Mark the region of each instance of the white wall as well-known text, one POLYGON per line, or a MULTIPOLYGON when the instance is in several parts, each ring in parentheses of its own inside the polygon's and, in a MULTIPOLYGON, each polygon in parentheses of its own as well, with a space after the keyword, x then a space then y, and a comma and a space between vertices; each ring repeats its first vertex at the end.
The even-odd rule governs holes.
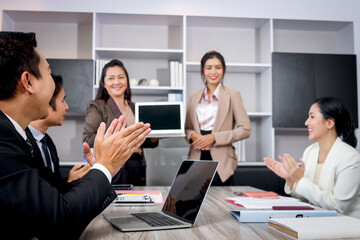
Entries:
POLYGON ((29 10, 52 11, 107 12, 153 14, 189 15, 210 16, 219 16, 271 18, 305 19, 318 20, 345 20, 354 21, 360 19, 358 12, 360 4, 358 0, 348 0, 344 1, 338 0, 273 0, 254 0, 250 1, 244 0, 229 0, 225 1, 211 0, 184 0, 180 1, 170 0, 166 1, 160 0, 154 0, 150 1, 142 0, 123 1, 115 0, 105 0, 101 1, 95 0, 60 0, 56 1, 40 0, 1 0, 1 9, 12 10, 29 10))

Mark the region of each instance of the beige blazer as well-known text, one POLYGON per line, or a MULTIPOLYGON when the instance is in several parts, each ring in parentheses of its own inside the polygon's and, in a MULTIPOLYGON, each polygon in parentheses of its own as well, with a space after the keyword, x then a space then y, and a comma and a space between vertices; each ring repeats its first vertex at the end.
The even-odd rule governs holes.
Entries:
MULTIPOLYGON (((250 137, 250 121, 246 111, 243 105, 240 93, 234 89, 228 88, 222 85, 220 90, 219 101, 219 107, 212 133, 215 137, 215 143, 210 148, 210 152, 213 160, 219 161, 218 174, 223 182, 227 180, 231 176, 232 176, 237 166, 237 158, 235 153, 235 149, 231 144, 235 142, 250 137), (237 128, 233 129, 236 123, 237 128)), ((188 101, 185 126, 186 140, 191 143, 191 135, 195 132, 200 133, 200 128, 196 112, 196 108, 205 89, 203 89, 191 94, 188 101)), ((201 150, 194 149, 191 144, 188 155, 188 159, 200 160, 201 150)))

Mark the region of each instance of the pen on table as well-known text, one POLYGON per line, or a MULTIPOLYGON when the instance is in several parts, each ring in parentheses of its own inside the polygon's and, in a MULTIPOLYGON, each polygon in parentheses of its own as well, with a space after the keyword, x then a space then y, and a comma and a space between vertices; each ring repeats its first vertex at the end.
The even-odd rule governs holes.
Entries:
POLYGON ((235 192, 233 193, 237 196, 244 196, 243 192, 235 192))

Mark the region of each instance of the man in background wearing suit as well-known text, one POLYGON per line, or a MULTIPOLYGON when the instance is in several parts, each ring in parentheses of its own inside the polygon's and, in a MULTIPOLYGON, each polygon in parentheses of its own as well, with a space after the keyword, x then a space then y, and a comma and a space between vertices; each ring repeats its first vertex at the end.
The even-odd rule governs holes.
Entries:
POLYGON ((0 226, 1 234, 4 238, 15 239, 77 239, 91 220, 104 210, 115 198, 116 194, 110 183, 112 178, 131 155, 144 141, 146 136, 151 130, 148 124, 138 123, 124 129, 124 118, 116 119, 105 133, 105 123, 100 124, 95 142, 94 164, 89 172, 80 179, 65 193, 61 193, 40 176, 33 158, 33 151, 26 135, 25 129, 31 121, 47 117, 49 103, 55 89, 55 85, 51 75, 50 67, 43 55, 36 47, 35 33, 0 32, 0 209, 1 215, 0 226))
POLYGON ((82 164, 75 165, 70 171, 68 177, 64 178, 61 177, 59 163, 59 158, 57 152, 56 147, 51 138, 46 132, 49 127, 54 126, 61 126, 65 117, 66 112, 69 108, 65 100, 66 96, 63 86, 63 80, 61 76, 57 75, 51 75, 55 83, 55 90, 50 102, 48 109, 49 109, 49 113, 46 118, 32 121, 29 126, 25 129, 27 136, 32 144, 35 161, 41 176, 61 192, 66 192, 70 187, 69 183, 85 175, 90 170, 91 166, 88 164, 82 167, 82 164))

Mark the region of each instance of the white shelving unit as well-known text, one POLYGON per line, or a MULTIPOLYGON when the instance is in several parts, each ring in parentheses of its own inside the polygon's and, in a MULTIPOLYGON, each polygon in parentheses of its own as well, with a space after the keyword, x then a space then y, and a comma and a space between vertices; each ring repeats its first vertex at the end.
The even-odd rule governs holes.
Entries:
MULTIPOLYGON (((181 87, 172 87, 170 83, 170 61, 177 61, 182 63, 184 58, 183 37, 183 16, 151 15, 125 14, 117 14, 95 13, 94 16, 95 21, 94 32, 95 32, 93 48, 93 55, 95 60, 100 59, 110 60, 115 58, 123 61, 129 73, 130 78, 151 80, 157 78, 160 83, 160 87, 152 87, 144 86, 132 87, 132 92, 136 101, 153 101, 166 100, 168 93, 178 93, 183 94, 185 88, 181 87)), ((185 81, 181 79, 182 84, 185 81)))
MULTIPOLYGON (((272 124, 272 99, 271 52, 332 53, 352 54, 355 52, 353 22, 301 20, 287 19, 197 16, 183 15, 162 15, 95 12, 88 13, 72 12, 9 11, 3 11, 2 30, 13 31, 31 31, 36 32, 39 47, 47 58, 71 58, 75 59, 90 58, 94 60, 104 59, 109 60, 115 58, 124 62, 131 78, 159 79, 160 87, 137 86, 132 88, 133 101, 166 101, 169 93, 182 94, 185 105, 189 94, 204 87, 200 74, 200 61, 205 52, 213 49, 222 53, 227 63, 227 69, 224 80, 224 85, 237 89, 241 93, 245 107, 250 117, 252 130, 250 138, 245 140, 239 154, 242 161, 260 164, 265 156, 274 157, 285 152, 295 152, 295 158, 301 157, 301 153, 309 143, 306 137, 306 131, 291 129, 273 129, 272 124), (170 61, 177 61, 183 64, 182 87, 171 87, 170 78, 163 77, 164 73, 169 72, 170 61)), ((64 124, 73 135, 73 142, 81 141, 84 119, 69 119, 64 124)), ((59 143, 55 138, 61 158, 76 161, 74 153, 81 155, 81 149, 73 146, 74 144, 59 143)), ((176 140, 181 147, 180 156, 186 156, 187 144, 176 140)), ((54 128, 53 132, 61 137, 63 130, 54 128)), ((174 147, 170 141, 166 141, 167 147, 174 147)), ((151 158, 151 153, 146 152, 147 158, 151 158)), ((94 97, 98 87, 94 86, 94 97)))

